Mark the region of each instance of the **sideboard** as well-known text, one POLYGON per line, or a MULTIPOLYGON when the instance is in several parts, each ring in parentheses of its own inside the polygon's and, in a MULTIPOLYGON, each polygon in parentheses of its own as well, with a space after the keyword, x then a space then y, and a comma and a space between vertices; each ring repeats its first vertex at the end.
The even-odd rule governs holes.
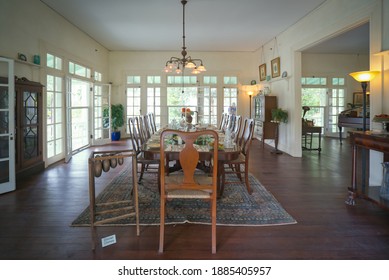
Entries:
POLYGON ((364 132, 360 131, 350 132, 350 139, 352 146, 352 164, 351 185, 348 189, 349 194, 346 203, 350 205, 355 205, 355 199, 359 196, 373 201, 384 207, 389 208, 389 200, 384 200, 379 196, 380 186, 369 186, 369 184, 365 184, 366 173, 368 172, 367 164, 368 154, 366 151, 374 150, 384 153, 384 162, 389 161, 389 133, 380 133, 369 131, 364 132), (358 185, 361 185, 361 190, 358 190, 358 185), (357 184, 359 179, 362 184, 357 184))

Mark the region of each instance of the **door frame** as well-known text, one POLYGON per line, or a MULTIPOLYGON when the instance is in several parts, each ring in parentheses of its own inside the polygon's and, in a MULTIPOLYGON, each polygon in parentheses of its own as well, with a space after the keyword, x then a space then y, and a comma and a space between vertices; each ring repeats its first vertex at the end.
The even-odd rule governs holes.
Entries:
POLYGON ((4 63, 7 64, 7 74, 8 84, 3 84, 0 86, 8 87, 8 108, 0 109, 0 111, 8 112, 8 132, 1 135, 3 137, 8 137, 9 140, 8 145, 8 158, 1 158, 0 161, 8 161, 8 181, 0 183, 0 194, 16 190, 15 162, 15 113, 15 92, 14 69, 14 60, 0 57, 0 64, 4 63))

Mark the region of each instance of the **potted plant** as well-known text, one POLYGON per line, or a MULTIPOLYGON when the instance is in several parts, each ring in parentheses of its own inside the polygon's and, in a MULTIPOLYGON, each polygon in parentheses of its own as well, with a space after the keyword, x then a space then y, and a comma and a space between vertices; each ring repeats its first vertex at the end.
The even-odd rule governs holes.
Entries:
POLYGON ((288 113, 287 111, 280 108, 277 108, 272 110, 272 118, 273 122, 279 123, 278 124, 282 122, 283 123, 287 123, 288 119, 288 113))
POLYGON ((121 128, 124 124, 124 106, 121 104, 112 104, 111 107, 111 126, 113 130, 111 134, 111 140, 116 141, 120 140, 121 134, 120 130, 118 129, 121 128))
POLYGON ((279 127, 279 124, 282 123, 287 123, 288 119, 288 113, 287 111, 280 108, 275 108, 277 109, 272 109, 271 114, 272 112, 272 120, 275 124, 276 122, 275 131, 275 149, 272 153, 278 154, 282 154, 282 153, 278 148, 279 127))

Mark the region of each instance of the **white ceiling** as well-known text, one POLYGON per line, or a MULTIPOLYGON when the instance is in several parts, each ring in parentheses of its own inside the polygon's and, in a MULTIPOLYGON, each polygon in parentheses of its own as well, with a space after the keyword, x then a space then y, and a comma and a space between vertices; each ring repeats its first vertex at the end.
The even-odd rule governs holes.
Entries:
MULTIPOLYGON (((179 0, 49 0, 40 0, 109 50, 118 51, 176 51, 181 49, 182 43, 182 4, 179 0)), ((189 51, 255 51, 322 4, 326 0, 202 0, 188 0, 185 10, 186 14, 186 45, 189 51)), ((356 47, 358 36, 348 36, 347 41, 351 47, 356 47)), ((340 46, 339 42, 322 46, 331 47, 331 52, 337 51, 333 47, 340 46)), ((317 46, 312 52, 319 51, 321 46, 317 46)))

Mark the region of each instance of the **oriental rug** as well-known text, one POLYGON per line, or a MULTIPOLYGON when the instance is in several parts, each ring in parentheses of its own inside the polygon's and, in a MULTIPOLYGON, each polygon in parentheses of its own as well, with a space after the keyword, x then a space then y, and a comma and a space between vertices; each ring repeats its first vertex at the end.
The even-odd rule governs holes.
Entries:
MULTIPOLYGON (((275 198, 255 177, 250 174, 249 178, 251 186, 253 190, 252 195, 248 194, 246 187, 234 174, 227 174, 227 181, 232 182, 226 185, 222 197, 217 200, 217 225, 234 226, 265 226, 295 224, 296 220, 290 215, 285 210, 275 198)), ((209 202, 196 199, 190 200, 181 200, 175 199, 167 203, 166 214, 166 224, 196 223, 199 224, 210 224, 210 206, 209 202)), ((160 202, 156 175, 146 173, 138 187, 139 191, 139 201, 140 225, 159 225, 160 217, 160 202)), ((130 170, 126 170, 112 180, 102 192, 96 197, 96 203, 101 203, 122 200, 130 200, 132 186, 128 183, 131 181, 129 177, 130 170)), ((89 206, 72 222, 71 226, 90 226, 89 206)), ((104 224, 104 226, 112 226, 135 225, 135 217, 129 217, 124 219, 110 223, 104 224)), ((115 214, 124 214, 119 212, 115 214)))

